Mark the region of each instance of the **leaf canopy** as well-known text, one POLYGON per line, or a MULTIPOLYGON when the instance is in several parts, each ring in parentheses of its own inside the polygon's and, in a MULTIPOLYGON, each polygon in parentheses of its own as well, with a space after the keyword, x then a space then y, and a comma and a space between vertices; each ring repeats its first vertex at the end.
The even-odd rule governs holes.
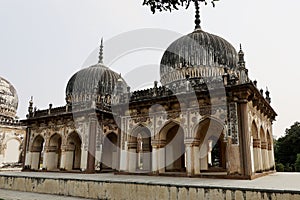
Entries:
POLYGON ((215 6, 215 2, 220 0, 209 0, 211 1, 205 0, 144 0, 143 5, 150 6, 152 13, 155 13, 157 11, 170 11, 170 12, 175 9, 176 10, 178 10, 178 7, 185 7, 186 9, 190 6, 191 2, 196 2, 196 1, 200 3, 205 3, 206 6, 210 1, 212 3, 213 7, 215 6))

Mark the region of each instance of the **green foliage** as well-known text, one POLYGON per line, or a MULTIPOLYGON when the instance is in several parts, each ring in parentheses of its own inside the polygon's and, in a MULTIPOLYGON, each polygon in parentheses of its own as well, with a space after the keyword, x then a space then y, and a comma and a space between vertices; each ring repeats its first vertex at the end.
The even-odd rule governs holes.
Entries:
MULTIPOLYGON (((294 171, 296 166, 297 165, 294 166, 295 162, 296 164, 297 154, 300 154, 300 124, 299 122, 295 122, 289 129, 286 129, 285 134, 284 136, 280 138, 274 143, 275 159, 277 163, 282 163, 285 167, 285 171, 294 171)), ((300 157, 299 159, 299 166, 300 164, 300 157)))
POLYGON ((276 171, 279 172, 284 172, 284 165, 281 163, 277 163, 276 166, 276 171))
MULTIPOLYGON (((178 10, 178 7, 181 6, 187 8, 190 6, 191 2, 196 2, 194 1, 206 3, 204 4, 207 5, 207 0, 144 0, 143 5, 150 6, 151 11, 154 13, 156 12, 154 11, 170 11, 170 12, 175 9, 178 10)), ((210 0, 210 1, 214 7, 215 5, 214 1, 220 1, 218 0, 210 0)))
POLYGON ((298 172, 300 172, 300 154, 297 154, 297 158, 295 164, 295 170, 298 172))

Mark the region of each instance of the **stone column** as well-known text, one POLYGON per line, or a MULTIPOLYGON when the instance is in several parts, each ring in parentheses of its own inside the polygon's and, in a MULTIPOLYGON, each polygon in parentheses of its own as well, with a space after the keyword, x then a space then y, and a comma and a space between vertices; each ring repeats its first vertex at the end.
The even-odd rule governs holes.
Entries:
POLYGON ((128 171, 132 173, 135 172, 136 172, 137 165, 136 160, 137 162, 137 151, 136 153, 137 144, 135 143, 128 143, 128 171))
POLYGON ((66 169, 65 162, 66 164, 66 151, 64 146, 62 146, 61 156, 60 169, 66 169))
POLYGON ((26 132, 24 140, 25 141, 24 143, 24 147, 23 151, 24 155, 22 161, 22 169, 24 170, 26 165, 26 168, 29 167, 30 167, 31 158, 30 155, 31 157, 29 150, 29 142, 31 133, 31 129, 29 125, 26 129, 26 132))
POLYGON ((26 156, 25 163, 22 164, 24 165, 23 170, 25 167, 25 166, 30 168, 31 162, 31 153, 29 150, 27 153, 26 151, 26 156))
POLYGON ((124 148, 123 150, 121 146, 120 149, 121 149, 120 156, 120 171, 128 171, 128 148, 127 141, 125 141, 124 144, 124 148))
POLYGON ((158 167, 159 173, 165 173, 166 165, 167 165, 166 160, 166 153, 165 144, 164 144, 160 146, 159 145, 160 149, 159 147, 157 153, 158 157, 158 167))
POLYGON ((159 173, 158 162, 158 150, 159 150, 158 146, 154 145, 152 145, 152 172, 153 174, 157 174, 159 173))
POLYGON ((200 146, 199 159, 200 157, 200 170, 208 170, 208 155, 209 151, 207 142, 203 142, 200 146))
POLYGON ((97 118, 95 114, 94 113, 89 116, 89 137, 88 150, 87 167, 86 172, 89 173, 94 173, 95 171, 95 163, 96 145, 97 125, 97 118))
POLYGON ((238 103, 239 123, 239 128, 241 136, 240 139, 241 149, 242 167, 242 175, 247 176, 251 176, 252 174, 251 156, 250 149, 250 143, 251 145, 250 138, 249 129, 248 118, 248 114, 247 99, 243 100, 238 103))
POLYGON ((164 141, 157 140, 153 140, 151 141, 152 147, 152 172, 155 174, 163 173, 165 172, 166 164, 165 154, 166 154, 165 146, 166 142, 164 141))
POLYGON ((262 170, 261 167, 261 155, 260 151, 261 153, 260 148, 260 139, 253 139, 253 146, 254 162, 254 171, 256 172, 260 172, 262 170))
POLYGON ((39 170, 40 166, 39 167, 40 163, 40 152, 34 151, 32 151, 31 154, 31 169, 35 170, 39 170))
POLYGON ((272 145, 273 144, 268 144, 268 151, 269 163, 270 169, 275 169, 274 156, 272 145))
POLYGON ((54 170, 58 168, 57 166, 58 164, 58 160, 57 147, 55 146, 48 146, 50 147, 46 147, 44 151, 45 151, 46 158, 45 160, 45 164, 44 168, 47 170, 54 170))
POLYGON ((195 145, 194 147, 193 145, 193 152, 194 158, 193 156, 194 164, 194 174, 196 175, 200 174, 200 150, 199 146, 195 145))
POLYGON ((268 163, 269 163, 268 155, 267 144, 266 142, 261 142, 261 151, 262 157, 263 169, 264 171, 269 169, 268 163))
POLYGON ((186 145, 185 143, 186 159, 186 168, 187 176, 191 176, 194 175, 194 166, 193 157, 194 159, 193 151, 193 147, 191 143, 187 143, 186 145))

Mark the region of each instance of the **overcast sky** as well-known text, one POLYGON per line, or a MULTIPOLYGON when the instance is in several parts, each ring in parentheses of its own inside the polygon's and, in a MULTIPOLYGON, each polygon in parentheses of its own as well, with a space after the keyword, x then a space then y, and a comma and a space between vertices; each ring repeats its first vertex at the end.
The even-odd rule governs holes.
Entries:
MULTIPOLYGON (((34 104, 40 109, 46 109, 51 102, 56 106, 61 106, 65 104, 65 87, 70 77, 77 71, 84 67, 87 59, 93 51, 97 62, 95 51, 99 45, 102 35, 106 41, 130 31, 146 28, 150 28, 167 30, 186 35, 194 30, 194 10, 192 6, 187 10, 181 9, 177 11, 152 14, 148 7, 142 6, 142 0, 18 0, 0 0, 0 75, 10 81, 17 90, 19 98, 18 116, 24 119, 27 111, 29 97, 34 95, 34 104)), ((277 120, 274 124, 274 134, 278 136, 284 134, 285 129, 296 121, 300 121, 299 108, 300 93, 299 88, 299 76, 300 68, 299 64, 300 32, 299 24, 300 14, 300 1, 290 0, 283 1, 279 0, 220 0, 214 9, 210 6, 202 6, 201 12, 202 28, 206 31, 220 36, 226 39, 238 49, 240 43, 242 43, 251 80, 258 79, 258 86, 264 89, 268 87, 271 93, 272 105, 278 114, 277 120)), ((141 65, 159 65, 161 52, 151 52, 147 57, 134 53, 124 58, 124 62, 115 62, 111 68, 124 74, 128 68, 141 65)), ((139 37, 145 40, 153 40, 161 38, 153 38, 141 34, 139 37)), ((153 77, 153 81, 158 78, 153 77)))

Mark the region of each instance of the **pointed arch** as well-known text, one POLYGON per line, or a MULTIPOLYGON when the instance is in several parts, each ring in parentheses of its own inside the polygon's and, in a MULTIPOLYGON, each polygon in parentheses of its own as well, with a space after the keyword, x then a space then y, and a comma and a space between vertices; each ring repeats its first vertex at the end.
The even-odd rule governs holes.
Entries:
POLYGON ((60 168, 61 160, 61 152, 62 138, 60 134, 56 133, 54 133, 49 139, 46 150, 47 152, 47 163, 46 161, 47 170, 55 170, 60 168))
POLYGON ((185 148, 184 139, 185 137, 184 130, 179 122, 175 120, 171 119, 172 120, 167 121, 164 125, 160 130, 159 135, 159 139, 162 144, 165 144, 164 148, 165 156, 164 154, 165 166, 165 170, 168 171, 186 171, 185 166, 185 148))
POLYGON ((40 134, 34 138, 31 146, 30 151, 32 155, 31 165, 31 169, 38 170, 42 167, 43 162, 44 146, 45 141, 44 137, 40 134))
POLYGON ((169 130, 175 126, 177 125, 177 126, 181 127, 180 121, 179 123, 177 120, 171 119, 166 122, 165 123, 162 127, 159 132, 159 139, 163 141, 164 141, 166 140, 166 136, 169 130))
POLYGON ((117 162, 118 156, 117 157, 118 144, 118 135, 113 131, 111 131, 107 134, 106 134, 103 140, 102 153, 102 165, 101 169, 104 170, 110 169, 110 170, 114 169, 113 170, 117 168, 117 162))
POLYGON ((141 123, 134 127, 129 137, 129 144, 136 152, 136 169, 140 171, 149 172, 151 171, 152 159, 152 153, 151 136, 151 132, 149 128, 144 124, 141 123))
POLYGON ((262 142, 266 142, 266 135, 264 130, 262 126, 260 128, 260 136, 259 134, 261 141, 262 142))
POLYGON ((259 139, 258 130, 257 126, 254 120, 253 121, 251 127, 251 134, 254 140, 255 139, 259 139))
POLYGON ((67 138, 67 150, 68 152, 66 160, 67 160, 66 169, 69 170, 73 170, 80 169, 81 163, 82 144, 82 141, 80 135, 75 131, 74 131, 70 133, 67 138))
POLYGON ((210 116, 206 116, 201 119, 196 125, 193 130, 194 138, 197 142, 199 146, 200 150, 199 156, 201 161, 201 170, 214 170, 217 168, 221 170, 226 170, 226 145, 224 141, 225 134, 224 133, 224 129, 225 125, 220 120, 210 116))

